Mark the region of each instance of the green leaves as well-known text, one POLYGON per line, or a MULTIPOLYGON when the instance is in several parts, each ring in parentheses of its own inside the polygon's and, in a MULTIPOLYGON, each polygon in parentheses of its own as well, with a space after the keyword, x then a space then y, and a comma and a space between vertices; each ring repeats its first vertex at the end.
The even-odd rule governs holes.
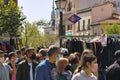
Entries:
POLYGON ((27 45, 31 46, 35 48, 37 48, 37 46, 43 46, 47 47, 51 45, 49 44, 54 44, 56 42, 57 38, 56 36, 50 36, 52 35, 45 36, 41 33, 38 25, 36 24, 38 23, 31 23, 27 22, 26 24, 25 22, 25 28, 24 29, 25 31, 22 37, 23 43, 23 45, 27 45))
POLYGON ((108 25, 106 28, 106 29, 105 33, 108 34, 120 34, 120 25, 116 24, 111 24, 113 25, 108 25))
POLYGON ((4 33, 8 32, 10 35, 11 36, 15 36, 15 37, 19 35, 20 33, 19 27, 21 26, 22 21, 26 20, 25 19, 25 18, 21 11, 18 7, 19 6, 16 6, 15 2, 12 1, 14 0, 9 0, 8 4, 6 4, 5 5, 4 0, 0 0, 0 32, 1 32, 0 34, 1 36, 3 32, 4 33))

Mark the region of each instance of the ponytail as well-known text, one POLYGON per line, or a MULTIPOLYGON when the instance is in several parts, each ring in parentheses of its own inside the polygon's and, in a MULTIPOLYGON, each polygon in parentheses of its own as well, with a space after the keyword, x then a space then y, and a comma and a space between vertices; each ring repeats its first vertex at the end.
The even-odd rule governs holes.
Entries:
POLYGON ((78 67, 78 72, 80 72, 82 70, 83 66, 84 65, 82 65, 78 67))
POLYGON ((78 73, 82 70, 83 66, 84 65, 79 65, 81 66, 78 66, 75 70, 73 74, 74 75, 78 73))

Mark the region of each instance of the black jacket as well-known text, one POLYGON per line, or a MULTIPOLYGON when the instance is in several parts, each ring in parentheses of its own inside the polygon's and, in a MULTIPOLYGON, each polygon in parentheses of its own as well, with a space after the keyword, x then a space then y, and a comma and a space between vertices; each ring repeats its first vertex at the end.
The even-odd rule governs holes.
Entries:
POLYGON ((109 67, 108 68, 106 71, 106 80, 120 80, 120 65, 116 62, 114 63, 109 67))
MULTIPOLYGON (((29 74, 30 70, 30 66, 28 64, 27 60, 25 61, 23 61, 18 64, 16 75, 16 80, 30 80, 30 75, 29 74)), ((34 80, 34 77, 35 69, 37 65, 37 63, 36 62, 32 62, 33 74, 33 80, 34 80)))

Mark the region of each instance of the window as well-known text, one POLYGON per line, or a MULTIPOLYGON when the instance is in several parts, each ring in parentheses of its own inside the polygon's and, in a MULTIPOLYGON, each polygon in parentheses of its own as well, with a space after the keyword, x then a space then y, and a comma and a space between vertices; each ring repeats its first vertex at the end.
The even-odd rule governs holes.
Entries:
POLYGON ((75 0, 73 0, 72 5, 72 9, 75 9, 75 0))
POLYGON ((78 23, 78 33, 80 30, 80 20, 78 23))
POLYGON ((85 20, 83 20, 83 30, 85 30, 85 20))
POLYGON ((71 25, 67 25, 67 30, 71 30, 72 28, 72 26, 71 25))
POLYGON ((120 7, 120 2, 118 2, 118 7, 120 7))
POLYGON ((69 1, 67 9, 67 11, 71 11, 72 5, 73 4, 69 1))
POLYGON ((90 19, 88 19, 88 23, 87 27, 88 31, 90 28, 90 19))

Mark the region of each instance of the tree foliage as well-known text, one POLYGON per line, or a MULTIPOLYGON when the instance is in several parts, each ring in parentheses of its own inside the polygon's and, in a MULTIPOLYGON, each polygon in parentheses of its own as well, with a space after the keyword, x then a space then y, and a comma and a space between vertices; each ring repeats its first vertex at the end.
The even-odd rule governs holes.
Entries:
POLYGON ((45 20, 40 20, 36 22, 35 22, 37 26, 48 26, 50 23, 45 20))
POLYGON ((106 28, 105 33, 108 34, 120 34, 120 25, 118 24, 111 24, 113 25, 108 25, 106 28))
POLYGON ((16 6, 16 4, 13 0, 9 0, 8 3, 5 3, 4 0, 0 0, 0 35, 3 33, 7 33, 5 32, 9 33, 10 36, 19 36, 20 34, 20 29, 19 29, 21 24, 23 23, 21 22, 25 20, 25 18, 23 14, 19 8, 20 7, 16 6))
POLYGON ((47 47, 52 44, 54 44, 54 43, 57 39, 57 37, 55 36, 46 36, 42 35, 38 26, 36 26, 38 25, 34 23, 36 22, 31 23, 27 22, 25 25, 25 29, 24 33, 22 37, 23 45, 27 46, 31 46, 37 48, 38 46, 42 46, 47 47))

